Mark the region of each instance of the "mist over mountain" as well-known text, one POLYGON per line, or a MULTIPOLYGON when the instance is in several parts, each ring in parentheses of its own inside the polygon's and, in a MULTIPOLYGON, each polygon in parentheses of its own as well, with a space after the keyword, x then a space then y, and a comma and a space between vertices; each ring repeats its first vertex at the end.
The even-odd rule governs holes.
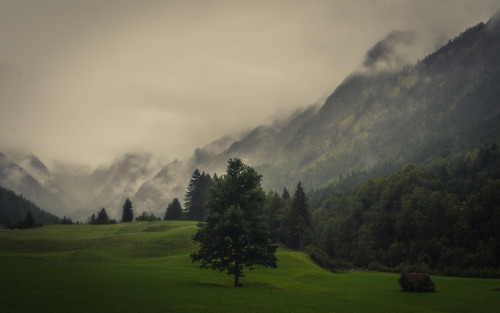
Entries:
POLYGON ((54 180, 43 163, 39 159, 32 155, 15 155, 13 160, 4 154, 0 153, 0 186, 6 188, 24 196, 28 199, 39 205, 43 205, 50 212, 56 214, 64 214, 66 210, 64 204, 57 195, 57 189, 54 180))
POLYGON ((46 210, 59 216, 67 216, 84 222, 90 215, 105 206, 111 216, 120 216, 121 208, 127 197, 131 197, 144 182, 152 178, 160 168, 152 156, 145 154, 128 154, 117 158, 110 166, 101 166, 92 171, 74 165, 59 165, 52 173, 36 156, 17 153, 9 157, 0 153, 0 186, 7 188, 21 194, 46 210))
POLYGON ((210 161, 194 162, 191 167, 210 172, 215 171, 220 172, 228 158, 238 157, 257 168, 263 175, 263 186, 277 190, 292 186, 301 180, 309 189, 336 181, 339 176, 389 163, 398 166, 407 162, 427 164, 496 140, 499 105, 500 49, 499 12, 487 22, 472 27, 430 55, 422 57, 422 61, 412 65, 403 63, 408 59, 407 49, 417 41, 413 32, 393 32, 368 51, 364 64, 365 70, 355 72, 343 82, 319 109, 313 107, 296 114, 285 123, 258 127, 214 157, 210 161))
POLYGON ((128 196, 132 200, 136 214, 145 211, 161 214, 174 197, 182 198, 191 175, 196 168, 209 174, 224 173, 228 158, 240 158, 263 175, 263 188, 281 191, 285 187, 293 187, 300 180, 306 189, 327 185, 338 180, 340 176, 389 164, 395 167, 411 161, 424 166, 436 164, 460 152, 469 151, 481 145, 497 142, 500 125, 500 12, 487 21, 470 28, 431 54, 417 57, 418 47, 424 43, 414 32, 394 30, 369 50, 362 65, 343 81, 322 105, 314 105, 298 111, 278 121, 257 127, 242 136, 232 135, 222 138, 196 150, 190 158, 176 161, 160 167, 152 155, 130 154, 117 158, 111 165, 91 171, 63 166, 52 172, 34 156, 7 156, 0 153, 0 186, 16 191, 39 205, 44 210, 82 220, 103 206, 113 218, 119 217, 123 203, 128 196))

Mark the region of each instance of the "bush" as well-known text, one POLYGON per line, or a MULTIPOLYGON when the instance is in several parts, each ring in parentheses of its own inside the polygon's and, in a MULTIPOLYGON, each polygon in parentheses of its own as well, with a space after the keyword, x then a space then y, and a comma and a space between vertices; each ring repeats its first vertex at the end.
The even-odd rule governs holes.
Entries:
POLYGON ((329 257, 327 253, 316 245, 310 244, 305 249, 305 253, 309 255, 309 256, 315 263, 321 267, 334 272, 352 267, 352 265, 342 259, 333 259, 329 257))
POLYGON ((394 270, 389 267, 386 266, 375 261, 373 262, 372 262, 368 265, 368 269, 372 271, 383 272, 393 272, 394 270))
POLYGON ((330 269, 332 264, 331 263, 330 259, 326 252, 325 252, 318 247, 314 245, 308 245, 305 249, 305 253, 309 255, 311 259, 317 263, 320 267, 330 269))

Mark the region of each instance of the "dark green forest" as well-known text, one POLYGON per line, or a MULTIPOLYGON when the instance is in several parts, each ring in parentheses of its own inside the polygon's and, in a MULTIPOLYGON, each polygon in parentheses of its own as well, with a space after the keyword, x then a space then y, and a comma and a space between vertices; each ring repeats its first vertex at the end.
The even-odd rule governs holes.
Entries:
POLYGON ((372 178, 351 192, 345 194, 341 191, 325 200, 319 208, 313 212, 313 225, 315 237, 315 243, 340 265, 392 270, 410 267, 452 275, 479 276, 498 276, 500 263, 500 152, 494 144, 475 152, 459 156, 451 162, 425 170, 413 164, 406 164, 402 169, 389 176, 372 178))
POLYGON ((1 187, 0 188, 0 223, 5 224, 11 227, 19 228, 23 228, 29 212, 34 221, 33 226, 48 225, 56 223, 59 219, 58 217, 41 209, 34 203, 26 199, 22 195, 18 195, 14 192, 1 187))
MULTIPOLYGON (((473 152, 455 156, 454 160, 424 169, 412 163, 405 164, 401 169, 386 176, 378 176, 379 169, 373 172, 353 174, 323 190, 315 189, 306 194, 300 181, 292 195, 285 187, 281 195, 275 191, 267 191, 261 216, 276 242, 281 242, 290 248, 305 250, 321 266, 334 270, 349 268, 364 268, 386 271, 419 271, 458 276, 500 277, 500 181, 500 151, 495 143, 473 152), (319 207, 310 207, 307 203, 317 203, 323 201, 319 207), (367 176, 376 176, 360 183, 367 176)), ((190 186, 196 185, 192 179, 190 186)))

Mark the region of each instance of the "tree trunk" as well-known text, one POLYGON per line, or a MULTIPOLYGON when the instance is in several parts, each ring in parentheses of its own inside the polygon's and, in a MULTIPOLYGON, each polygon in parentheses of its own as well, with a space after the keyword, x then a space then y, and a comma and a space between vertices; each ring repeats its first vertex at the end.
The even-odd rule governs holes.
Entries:
POLYGON ((238 273, 233 274, 235 275, 235 278, 234 287, 242 287, 242 285, 243 284, 239 283, 240 274, 238 273))

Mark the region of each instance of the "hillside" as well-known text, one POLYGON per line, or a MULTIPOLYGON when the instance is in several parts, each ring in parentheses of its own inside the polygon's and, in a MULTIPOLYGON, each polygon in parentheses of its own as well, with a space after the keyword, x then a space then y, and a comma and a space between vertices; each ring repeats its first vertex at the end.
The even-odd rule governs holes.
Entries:
POLYGON ((94 212, 103 207, 114 217, 121 217, 121 208, 126 198, 131 197, 139 188, 145 182, 152 178, 159 168, 155 163, 151 155, 143 154, 127 154, 116 158, 111 165, 100 166, 93 170, 85 167, 75 165, 57 164, 54 169, 49 170, 45 164, 35 156, 30 154, 0 154, 0 186, 17 192, 53 214, 70 217, 76 220, 84 221, 94 212))
POLYGON ((21 194, 29 200, 55 214, 66 215, 64 208, 66 207, 61 199, 57 194, 57 190, 52 176, 45 165, 34 155, 17 155, 14 157, 9 157, 4 154, 0 153, 0 186, 9 190, 14 190, 17 194, 21 194))
POLYGON ((311 187, 326 183, 343 174, 376 166, 385 162, 398 163, 415 162, 419 164, 439 158, 447 158, 458 152, 468 151, 477 146, 495 142, 498 126, 494 121, 498 120, 500 96, 500 29, 498 20, 492 19, 486 24, 480 24, 468 30, 417 64, 396 72, 356 73, 346 79, 327 100, 315 116, 297 130, 291 139, 282 143, 273 141, 274 151, 280 151, 278 158, 271 158, 266 154, 262 167, 263 176, 272 178, 264 183, 277 189, 290 183, 279 174, 285 173, 311 187), (471 136, 472 130, 476 130, 486 122, 492 124, 490 128, 484 129, 471 136))
POLYGON ((242 280, 243 288, 232 288, 232 277, 216 271, 200 269, 197 264, 191 263, 189 253, 195 248, 190 238, 196 227, 194 222, 135 222, 123 224, 95 226, 89 225, 57 225, 16 232, 0 233, 0 275, 2 279, 0 286, 0 306, 4 312, 127 312, 131 311, 150 312, 391 312, 495 312, 500 304, 500 299, 494 289, 500 286, 500 280, 486 280, 433 277, 439 292, 425 295, 408 294, 400 291, 397 274, 351 272, 340 274, 330 273, 318 267, 302 252, 278 249, 278 267, 274 269, 256 269, 245 272, 246 276, 242 280))
POLYGON ((500 262, 500 214, 498 207, 500 200, 500 153, 495 144, 471 154, 458 158, 451 163, 435 167, 431 170, 422 170, 414 164, 407 164, 400 170, 387 177, 378 177, 369 180, 351 193, 346 194, 338 193, 330 195, 314 213, 315 229, 317 236, 317 243, 333 258, 365 267, 394 268, 404 266, 416 266, 425 272, 434 271, 451 275, 498 277, 500 262))
POLYGON ((36 225, 40 224, 45 225, 50 225, 55 223, 60 218, 39 208, 37 205, 21 196, 17 195, 12 191, 0 187, 0 223, 10 223, 14 225, 19 222, 24 221, 28 212, 31 212, 33 218, 36 225))
MULTIPOLYGON (((373 65, 387 62, 386 57, 376 59, 372 49, 367 55, 364 68, 348 77, 334 92, 320 108, 313 106, 286 119, 268 126, 259 126, 218 154, 200 158, 201 150, 182 165, 168 166, 170 176, 158 177, 154 180, 172 184, 171 178, 176 176, 175 168, 184 170, 184 175, 189 175, 196 168, 208 172, 222 172, 228 158, 237 156, 263 173, 263 187, 278 190, 292 186, 300 179, 308 189, 338 181, 339 177, 362 170, 387 167, 386 175, 410 161, 420 165, 428 165, 478 147, 496 142, 499 128, 500 78, 500 12, 486 22, 470 28, 418 63, 401 68, 373 65)), ((391 35, 374 46, 379 48, 388 40, 395 41, 391 35)), ((405 45, 408 41, 405 37, 398 39, 405 45)), ((137 195, 141 197, 144 190, 140 190, 137 195)), ((156 188, 150 186, 149 193, 156 188)), ((400 37, 407 35, 401 32, 400 37)))

